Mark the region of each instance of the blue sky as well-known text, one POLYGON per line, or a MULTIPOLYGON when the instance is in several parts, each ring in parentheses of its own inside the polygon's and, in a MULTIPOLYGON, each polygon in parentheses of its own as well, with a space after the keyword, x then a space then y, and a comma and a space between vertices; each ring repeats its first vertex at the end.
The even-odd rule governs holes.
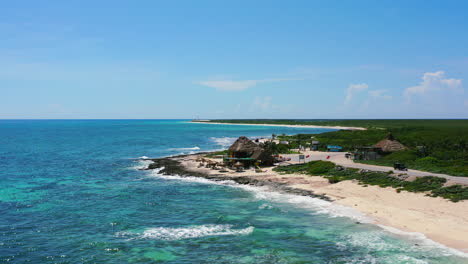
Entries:
POLYGON ((186 1, 9 1, 2 3, 0 23, 0 118, 301 118, 468 118, 468 21, 467 17, 468 1, 186 1))

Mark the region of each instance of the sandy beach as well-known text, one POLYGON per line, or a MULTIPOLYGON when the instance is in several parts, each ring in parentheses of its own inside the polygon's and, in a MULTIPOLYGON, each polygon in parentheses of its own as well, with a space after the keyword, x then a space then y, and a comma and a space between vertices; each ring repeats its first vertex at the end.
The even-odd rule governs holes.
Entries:
POLYGON ((169 159, 177 162, 180 167, 190 175, 223 180, 232 178, 241 183, 267 185, 282 192, 286 188, 294 193, 305 195, 311 193, 328 198, 334 203, 353 208, 363 213, 372 219, 371 223, 385 227, 395 228, 402 231, 419 233, 436 242, 468 254, 468 201, 462 201, 455 203, 442 198, 429 197, 422 193, 412 193, 403 191, 398 193, 392 188, 382 188, 375 186, 363 186, 354 181, 347 181, 331 184, 324 177, 298 174, 282 174, 272 171, 272 168, 265 168, 260 174, 251 169, 240 173, 232 171, 225 173, 203 167, 199 168, 196 160, 200 155, 190 155, 182 157, 174 157, 169 159), (274 186, 283 186, 278 189, 274 186))
POLYGON ((290 127, 311 128, 326 128, 342 130, 366 130, 366 128, 360 127, 355 127, 335 126, 328 126, 308 125, 291 125, 271 124, 250 124, 230 123, 211 122, 208 120, 202 120, 198 121, 189 121, 192 123, 212 124, 219 125, 235 125, 262 126, 267 126, 286 127, 290 127))

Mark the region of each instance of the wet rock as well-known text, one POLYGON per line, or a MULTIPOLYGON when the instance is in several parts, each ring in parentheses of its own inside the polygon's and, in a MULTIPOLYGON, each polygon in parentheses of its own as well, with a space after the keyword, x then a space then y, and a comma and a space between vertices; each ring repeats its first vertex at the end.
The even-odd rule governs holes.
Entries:
POLYGON ((323 199, 323 200, 332 201, 330 198, 322 194, 315 194, 314 192, 306 190, 292 188, 287 185, 283 183, 273 182, 265 180, 260 180, 253 177, 243 176, 231 177, 233 176, 226 176, 222 174, 209 174, 201 172, 188 170, 183 166, 179 160, 182 156, 174 157, 155 159, 150 160, 154 162, 148 166, 145 170, 162 169, 158 172, 164 175, 175 175, 183 177, 186 176, 196 177, 200 177, 216 181, 221 181, 228 180, 233 181, 239 184, 247 185, 260 186, 267 186, 273 189, 280 191, 297 195, 306 196, 323 199))

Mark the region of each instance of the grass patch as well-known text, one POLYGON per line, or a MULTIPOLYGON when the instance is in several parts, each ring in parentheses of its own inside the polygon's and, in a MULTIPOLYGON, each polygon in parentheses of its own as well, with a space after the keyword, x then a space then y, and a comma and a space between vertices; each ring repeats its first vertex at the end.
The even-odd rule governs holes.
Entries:
POLYGON ((210 153, 205 155, 205 157, 212 158, 216 156, 222 155, 226 155, 228 154, 228 150, 221 150, 223 151, 218 151, 210 153))

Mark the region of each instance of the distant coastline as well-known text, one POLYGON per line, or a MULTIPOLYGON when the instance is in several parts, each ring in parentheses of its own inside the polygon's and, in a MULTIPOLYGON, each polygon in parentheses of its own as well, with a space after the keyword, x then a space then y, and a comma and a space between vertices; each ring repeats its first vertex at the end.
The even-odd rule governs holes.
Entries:
POLYGON ((208 120, 192 120, 191 123, 215 124, 218 125, 239 125, 260 126, 271 126, 280 127, 284 127, 311 128, 327 128, 341 130, 367 130, 366 128, 362 127, 356 127, 340 126, 310 125, 299 125, 277 124, 273 124, 257 123, 253 124, 247 123, 237 123, 219 122, 208 120))

